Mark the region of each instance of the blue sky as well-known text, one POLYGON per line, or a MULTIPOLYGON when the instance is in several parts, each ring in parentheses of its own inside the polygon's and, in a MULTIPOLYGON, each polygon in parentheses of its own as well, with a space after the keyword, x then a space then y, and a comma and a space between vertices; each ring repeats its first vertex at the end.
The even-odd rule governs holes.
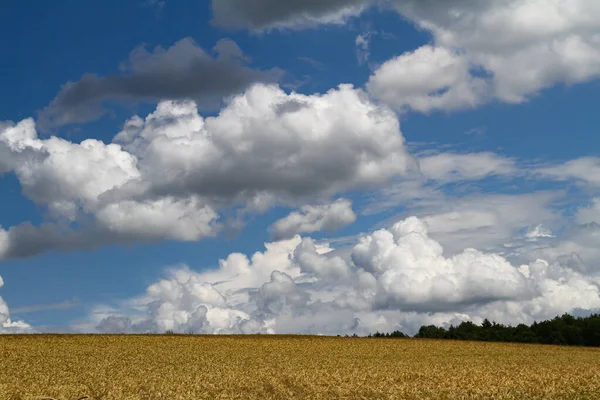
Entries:
POLYGON ((578 0, 568 14, 552 1, 524 2, 511 9, 512 0, 492 1, 478 11, 457 0, 454 9, 420 7, 410 1, 394 0, 380 9, 367 0, 314 9, 301 3, 252 13, 236 0, 224 1, 237 11, 225 15, 207 0, 103 2, 91 5, 72 0, 47 3, 9 0, 0 17, 0 42, 6 62, 0 64, 2 96, 0 135, 0 227, 0 331, 135 331, 191 328, 206 332, 292 332, 310 333, 365 332, 399 327, 409 332, 425 321, 440 324, 493 317, 508 322, 530 321, 577 309, 594 310, 600 307, 599 277, 600 169, 597 102, 600 72, 600 26, 584 17, 593 0, 578 0), (165 103, 165 120, 155 125, 149 121, 129 139, 113 139, 134 115, 145 118, 165 103), (102 154, 95 165, 86 163, 94 154, 76 155, 86 138, 98 140, 98 153, 113 142, 122 157, 114 165, 102 154), (218 263, 234 253, 251 254, 262 252, 252 268, 262 271, 233 273, 218 263), (215 140, 206 151, 191 139, 199 116, 206 118, 204 128, 215 140), (9 135, 7 129, 31 117, 37 137, 28 142, 23 131, 9 135), (264 114, 263 102, 289 106, 298 117, 264 114), (360 245, 377 239, 376 229, 395 237, 392 242, 363 249, 360 245), (205 283, 224 300, 213 303, 192 282, 205 283), (227 226, 200 226, 208 209, 227 226), (531 16, 529 6, 555 23, 550 29, 531 16), (302 146, 316 131, 326 136, 314 148, 302 146), (476 301, 481 291, 494 294, 483 307, 476 301), (525 273, 522 266, 537 272, 540 258, 547 264, 545 273, 525 273), (374 285, 363 288, 361 274, 368 274, 374 285), (446 299, 441 280, 455 286, 446 299), (141 46, 146 49, 141 58, 129 57, 141 46), (68 148, 55 146, 52 138, 62 138, 68 148), (242 143, 251 143, 255 152, 244 153, 242 143), (290 131, 299 136, 291 142, 282 141, 290 131), (291 171, 280 166, 299 158, 291 171), (106 176, 96 173, 104 168, 116 168, 106 176), (479 249, 473 260, 465 248, 479 249), (355 89, 338 89, 339 84, 353 84, 355 89), (62 151, 74 151, 59 163, 62 151), (217 42, 226 48, 218 57, 217 42), (553 292, 554 279, 563 285, 553 292), (65 242, 50 240, 65 234, 65 242), (285 278, 270 275, 279 270, 285 278), (137 166, 126 164, 132 156, 137 166))

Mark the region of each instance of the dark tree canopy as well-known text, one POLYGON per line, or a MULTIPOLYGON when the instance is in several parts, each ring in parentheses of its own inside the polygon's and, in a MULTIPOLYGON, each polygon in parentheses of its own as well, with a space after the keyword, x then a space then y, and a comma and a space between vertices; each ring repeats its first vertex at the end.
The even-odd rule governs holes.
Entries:
MULTIPOLYGON (((533 343, 561 345, 592 346, 600 346, 600 314, 594 314, 587 317, 575 317, 568 314, 564 314, 551 320, 535 322, 530 326, 523 324, 515 326, 505 326, 485 319, 481 325, 477 325, 470 321, 446 328, 430 325, 421 327, 415 337, 420 338, 505 342, 533 343)), ((399 331, 388 334, 378 332, 368 337, 409 337, 399 331)))

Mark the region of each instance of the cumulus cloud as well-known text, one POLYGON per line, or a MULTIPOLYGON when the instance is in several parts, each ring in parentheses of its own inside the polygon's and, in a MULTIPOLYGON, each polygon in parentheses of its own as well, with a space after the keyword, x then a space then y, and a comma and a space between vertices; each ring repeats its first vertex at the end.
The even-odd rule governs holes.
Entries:
POLYGON ((486 2, 474 7, 472 1, 454 1, 446 8, 434 10, 429 2, 406 4, 400 3, 398 8, 416 20, 418 24, 432 31, 438 45, 447 47, 464 49, 477 64, 481 65, 494 75, 493 83, 495 96, 504 101, 515 102, 523 101, 527 95, 557 83, 576 83, 597 76, 598 70, 599 45, 597 31, 597 20, 600 9, 593 0, 577 0, 568 4, 549 0, 531 0, 525 1, 511 0, 486 2))
POLYGON ((216 21, 228 26, 261 29, 272 27, 286 27, 299 28, 324 23, 341 23, 350 15, 356 15, 373 5, 383 5, 400 13, 420 28, 433 34, 432 42, 382 64, 374 73, 367 86, 372 94, 401 110, 428 112, 435 110, 455 110, 478 106, 493 100, 511 103, 520 103, 526 101, 544 89, 560 84, 571 85, 600 77, 600 38, 597 21, 600 17, 600 8, 595 0, 575 0, 567 3, 553 0, 494 0, 490 1, 456 0, 445 1, 439 0, 366 0, 302 1, 281 2, 262 0, 241 1, 237 0, 213 1, 213 6, 216 21))
POLYGON ((412 20, 420 27, 431 32, 434 38, 434 46, 428 45, 390 61, 375 72, 370 83, 374 94, 390 101, 397 106, 407 106, 418 111, 437 109, 444 110, 478 105, 494 99, 511 103, 524 102, 541 90, 559 84, 574 84, 596 78, 600 75, 600 39, 597 21, 600 16, 600 9, 594 0, 578 0, 566 3, 549 0, 501 0, 475 3, 469 0, 459 0, 446 2, 398 0, 392 2, 398 11, 412 20), (435 69, 432 73, 448 79, 437 87, 425 87, 421 94, 424 103, 416 103, 404 86, 405 82, 403 72, 421 64, 424 54, 428 54, 435 69), (397 85, 396 98, 385 88, 384 84, 397 85), (436 93, 432 91, 441 90, 443 94, 436 93))
MULTIPOLYGON (((29 333, 33 332, 32 327, 23 321, 12 321, 10 318, 10 314, 9 309, 5 301, 0 296, 0 334, 21 333, 29 333)), ((0 275, 0 288, 4 285, 4 281, 0 275)))
POLYGON ((385 296, 381 301, 386 308, 392 306, 409 311, 437 311, 465 303, 470 304, 517 298, 529 295, 527 283, 522 274, 499 255, 481 253, 473 249, 468 249, 449 259, 443 257, 443 249, 439 243, 428 237, 427 226, 415 217, 395 224, 390 230, 380 230, 363 239, 353 248, 352 259, 355 264, 374 276, 381 287, 385 296))
POLYGON ((287 216, 275 222, 270 229, 273 235, 276 240, 293 237, 297 234, 302 234, 323 231, 332 233, 341 228, 355 222, 357 217, 352 208, 352 201, 345 199, 339 199, 335 202, 330 204, 313 206, 304 206, 298 211, 293 212, 287 216))
POLYGON ((478 106, 488 90, 488 85, 484 79, 472 76, 470 72, 472 66, 464 54, 444 48, 426 45, 412 52, 405 53, 384 63, 373 73, 366 86, 371 94, 400 111, 412 110, 425 113, 435 110, 444 110, 449 111, 478 106))
MULTIPOLYGON (((0 229, 0 258, 24 257, 55 249, 67 250, 128 241, 157 241, 167 239, 193 241, 218 234, 222 226, 219 210, 241 205, 252 211, 264 211, 275 205, 299 206, 303 204, 329 201, 330 197, 352 190, 379 186, 393 178, 404 175, 417 164, 406 149, 397 116, 388 108, 372 103, 364 92, 349 85, 343 85, 324 94, 307 95, 287 94, 277 86, 257 84, 232 99, 217 117, 202 118, 193 101, 164 101, 145 120, 138 116, 131 118, 110 144, 91 139, 77 143, 54 137, 43 139, 38 137, 33 120, 28 119, 16 124, 4 124, 0 133, 1 172, 15 172, 26 197, 47 208, 52 221, 38 228, 28 224, 0 229)), ((330 211, 346 222, 351 217, 349 212, 338 213, 345 207, 339 203, 330 211)), ((313 223, 328 229, 339 223, 332 216, 313 223)), ((314 209, 307 218, 316 218, 314 209)))
POLYGON ((442 246, 430 237, 427 224, 423 220, 411 217, 392 226, 361 237, 345 256, 328 245, 298 236, 290 240, 267 244, 266 251, 254 254, 251 260, 240 254, 233 254, 221 262, 218 269, 201 273, 195 272, 186 267, 171 269, 167 278, 150 286, 143 296, 125 301, 116 311, 100 306, 88 321, 79 324, 80 329, 95 331, 158 331, 170 329, 208 333, 292 333, 335 334, 352 333, 365 334, 380 330, 400 329, 413 334, 421 324, 432 323, 441 324, 472 320, 478 323, 488 316, 502 323, 526 322, 549 317, 578 308, 591 309, 600 307, 598 275, 585 274, 560 264, 538 260, 522 265, 513 265, 500 255, 467 249, 451 257, 444 256, 442 246))
POLYGON ((0 135, 0 152, 7 154, 6 170, 14 172, 19 180, 24 195, 40 205, 46 206, 51 216, 58 221, 35 226, 28 223, 11 227, 7 230, 0 229, 0 258, 17 258, 34 256, 53 249, 67 250, 96 247, 108 243, 136 240, 160 240, 164 239, 195 240, 215 234, 217 214, 195 196, 180 198, 165 196, 161 199, 129 200, 106 204, 100 200, 103 193, 119 187, 127 182, 141 179, 137 158, 116 144, 105 144, 101 141, 90 139, 77 144, 55 137, 43 140, 38 138, 33 120, 27 119, 15 125, 7 125, 0 135), (78 222, 81 228, 77 231, 70 227, 70 222, 78 222), (92 222, 86 217, 93 216, 92 222))
POLYGON ((185 38, 166 49, 159 46, 152 51, 140 46, 131 53, 128 61, 122 65, 122 73, 103 77, 93 74, 85 74, 79 81, 66 83, 52 102, 39 115, 40 125, 44 127, 59 126, 74 123, 86 122, 98 118, 106 111, 101 107, 103 102, 112 100, 141 101, 150 101, 191 99, 204 104, 218 104, 223 97, 236 94, 255 82, 272 82, 278 80, 282 74, 280 70, 263 71, 252 69, 245 65, 246 58, 236 43, 228 39, 222 39, 215 47, 216 57, 198 46, 191 38, 185 38))
POLYGON ((71 218, 78 202, 86 209, 92 209, 98 206, 98 197, 103 193, 121 185, 130 180, 139 178, 140 174, 137 168, 137 160, 135 156, 122 150, 120 146, 115 144, 105 144, 99 140, 89 139, 77 144, 57 137, 46 139, 38 138, 34 121, 29 118, 15 125, 9 125, 0 132, 0 150, 8 155, 8 169, 16 174, 25 195, 36 203, 47 204, 51 211, 71 218))
POLYGON ((390 109, 373 104, 363 91, 344 84, 324 94, 307 96, 295 93, 288 94, 274 85, 255 85, 242 95, 236 96, 218 116, 202 119, 193 103, 163 102, 145 121, 138 117, 129 121, 115 140, 142 160, 144 172, 153 179, 151 192, 198 193, 219 198, 251 198, 267 195, 290 202, 294 199, 316 196, 328 196, 344 191, 383 183, 392 177, 402 175, 413 166, 414 161, 405 148, 397 117, 390 109))

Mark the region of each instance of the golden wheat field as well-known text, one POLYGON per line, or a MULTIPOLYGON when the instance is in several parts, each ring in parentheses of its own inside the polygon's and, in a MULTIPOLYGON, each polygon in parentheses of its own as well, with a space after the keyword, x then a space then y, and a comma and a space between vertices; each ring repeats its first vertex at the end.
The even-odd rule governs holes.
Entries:
POLYGON ((83 398, 108 400, 117 399, 440 399, 600 399, 600 350, 587 348, 406 339, 342 338, 288 336, 214 336, 154 335, 125 336, 121 335, 25 335, 21 336, 0 336, 0 399, 34 399, 49 398, 67 400, 83 398))

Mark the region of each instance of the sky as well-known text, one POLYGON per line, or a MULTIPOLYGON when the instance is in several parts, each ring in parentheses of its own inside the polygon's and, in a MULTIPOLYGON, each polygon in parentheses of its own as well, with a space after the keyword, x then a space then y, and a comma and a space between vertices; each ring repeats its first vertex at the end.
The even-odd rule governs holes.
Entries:
POLYGON ((600 83, 600 5, 596 0, 426 0, 332 0, 328 1, 228 0, 39 1, 7 0, 0 15, 0 44, 4 62, 0 63, 0 333, 62 332, 129 333, 141 332, 355 334, 400 330, 412 335, 424 324, 444 326, 487 318, 505 324, 531 323, 566 313, 582 315, 600 311, 600 115, 596 112, 600 83))

